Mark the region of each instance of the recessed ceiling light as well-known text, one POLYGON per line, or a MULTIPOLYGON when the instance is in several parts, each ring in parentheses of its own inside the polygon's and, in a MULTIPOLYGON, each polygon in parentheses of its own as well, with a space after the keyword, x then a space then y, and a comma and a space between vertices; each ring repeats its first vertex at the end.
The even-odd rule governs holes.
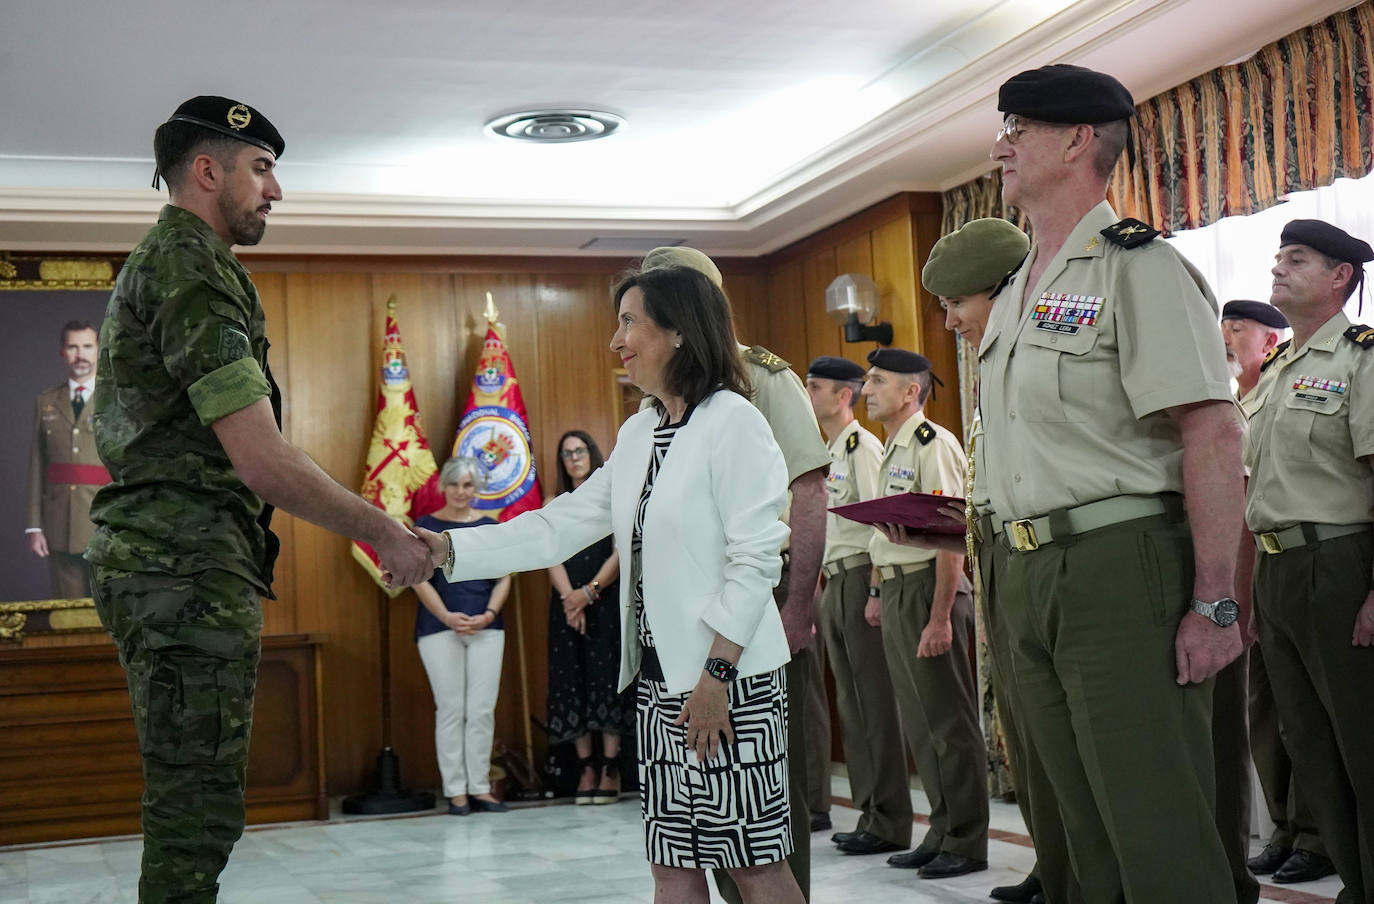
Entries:
POLYGON ((485 128, 488 133, 509 138, 540 143, 559 143, 592 140, 609 136, 621 128, 626 121, 621 117, 607 112, 565 109, 546 109, 518 112, 500 116, 486 123, 485 128))

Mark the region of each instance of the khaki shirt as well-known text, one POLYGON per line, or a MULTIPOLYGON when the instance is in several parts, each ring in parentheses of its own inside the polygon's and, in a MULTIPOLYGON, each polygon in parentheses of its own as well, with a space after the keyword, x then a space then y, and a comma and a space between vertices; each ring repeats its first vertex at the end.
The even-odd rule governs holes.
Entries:
MULTIPOLYGON (((828 508, 874 499, 878 494, 880 460, 883 456, 883 445, 872 433, 863 428, 857 419, 851 421, 829 445, 830 467, 827 478, 828 508)), ((826 543, 823 561, 827 564, 861 553, 866 553, 874 531, 873 527, 827 512, 826 543)))
MULTIPOLYGON (((966 458, 960 443, 949 430, 926 419, 922 412, 917 412, 901 425, 885 444, 879 472, 879 496, 888 496, 906 492, 940 493, 953 497, 962 497, 965 491, 966 458), (925 433, 927 438, 918 435, 918 431, 925 433)), ((872 529, 868 549, 874 566, 916 564, 934 559, 936 551, 894 544, 886 540, 877 530, 872 529)))
POLYGON ((1000 519, 1028 518, 1118 495, 1181 492, 1183 447, 1179 426, 1163 412, 1169 407, 1211 400, 1230 401, 1231 393, 1216 301, 1201 275, 1166 243, 1157 239, 1127 250, 1099 233, 1118 219, 1105 201, 1084 216, 1034 287, 1027 286, 1037 246, 994 306, 980 349, 980 403, 984 432, 984 465, 990 503, 1000 519))
POLYGON ((1246 435, 1245 462, 1251 474, 1246 497, 1246 523, 1254 533, 1282 529, 1301 522, 1348 524, 1369 522, 1374 504, 1374 476, 1369 463, 1358 459, 1374 454, 1374 348, 1366 349, 1343 336, 1351 322, 1340 312, 1320 328, 1301 349, 1288 348, 1267 366, 1254 393, 1261 397, 1246 435))
POLYGON ((752 402, 765 417, 782 452, 788 472, 789 485, 798 477, 812 470, 828 466, 832 460, 821 434, 809 397, 801 380, 782 359, 760 348, 752 357, 748 347, 740 346, 753 392, 752 402), (771 359, 777 363, 772 368, 756 362, 755 356, 771 359))

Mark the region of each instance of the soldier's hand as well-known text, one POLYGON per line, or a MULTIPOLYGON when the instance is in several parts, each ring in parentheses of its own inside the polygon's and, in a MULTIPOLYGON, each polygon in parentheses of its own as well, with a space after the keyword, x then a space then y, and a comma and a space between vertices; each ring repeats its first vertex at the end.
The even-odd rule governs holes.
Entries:
POLYGON ((1181 686, 1205 681, 1223 669, 1238 657, 1244 648, 1239 625, 1235 623, 1225 628, 1221 628, 1209 619, 1189 610, 1184 616, 1176 636, 1176 663, 1178 672, 1177 683, 1181 686))
POLYGON ((411 586, 429 578, 435 567, 431 545, 398 523, 393 530, 389 530, 384 539, 374 545, 384 581, 391 588, 411 586))
POLYGON ((918 548, 959 553, 966 553, 966 541, 963 535, 945 534, 912 530, 901 524, 880 524, 876 526, 889 542, 918 548))
POLYGON ((448 543, 443 534, 434 532, 417 525, 412 529, 415 535, 425 542, 429 549, 433 568, 441 567, 447 559, 448 543))
POLYGON ((865 605, 864 616, 867 623, 873 627, 881 627, 881 610, 880 599, 877 597, 869 597, 865 605))
POLYGON ((1352 641, 1353 645, 1366 647, 1374 646, 1374 590, 1367 597, 1357 614, 1355 621, 1355 626, 1352 641))
POLYGON ((939 514, 944 517, 961 525, 968 524, 967 503, 958 503, 950 502, 941 507, 939 514))
POLYGON ((27 534, 29 550, 35 555, 41 558, 45 558, 49 556, 49 550, 44 533, 41 530, 32 532, 27 534))
POLYGON ((952 623, 948 620, 937 622, 932 620, 924 627, 919 641, 917 653, 919 658, 933 658, 947 653, 952 647, 952 623))

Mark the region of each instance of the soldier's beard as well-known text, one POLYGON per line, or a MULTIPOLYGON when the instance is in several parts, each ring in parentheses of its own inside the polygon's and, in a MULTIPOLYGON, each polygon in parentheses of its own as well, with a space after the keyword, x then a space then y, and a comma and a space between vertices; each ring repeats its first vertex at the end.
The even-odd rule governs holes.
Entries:
POLYGON ((257 207, 246 209, 237 208, 233 200, 221 194, 218 201, 220 213, 226 224, 232 240, 231 244, 250 246, 260 242, 265 232, 266 222, 257 216, 257 207))

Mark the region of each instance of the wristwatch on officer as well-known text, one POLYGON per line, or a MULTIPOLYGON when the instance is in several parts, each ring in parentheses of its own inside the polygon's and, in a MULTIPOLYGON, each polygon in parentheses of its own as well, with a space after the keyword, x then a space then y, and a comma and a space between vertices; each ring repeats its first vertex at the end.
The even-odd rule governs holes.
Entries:
POLYGON ((1225 628, 1230 626, 1236 622, 1240 613, 1239 603, 1233 598, 1222 598, 1210 603, 1194 598, 1191 602, 1191 611, 1207 618, 1220 627, 1225 628))
POLYGON ((703 667, 704 671, 713 678, 725 683, 729 683, 738 677, 738 667, 724 658, 712 657, 707 659, 703 667))
POLYGON ((868 591, 868 596, 871 598, 880 598, 880 588, 877 586, 869 586, 868 591))

